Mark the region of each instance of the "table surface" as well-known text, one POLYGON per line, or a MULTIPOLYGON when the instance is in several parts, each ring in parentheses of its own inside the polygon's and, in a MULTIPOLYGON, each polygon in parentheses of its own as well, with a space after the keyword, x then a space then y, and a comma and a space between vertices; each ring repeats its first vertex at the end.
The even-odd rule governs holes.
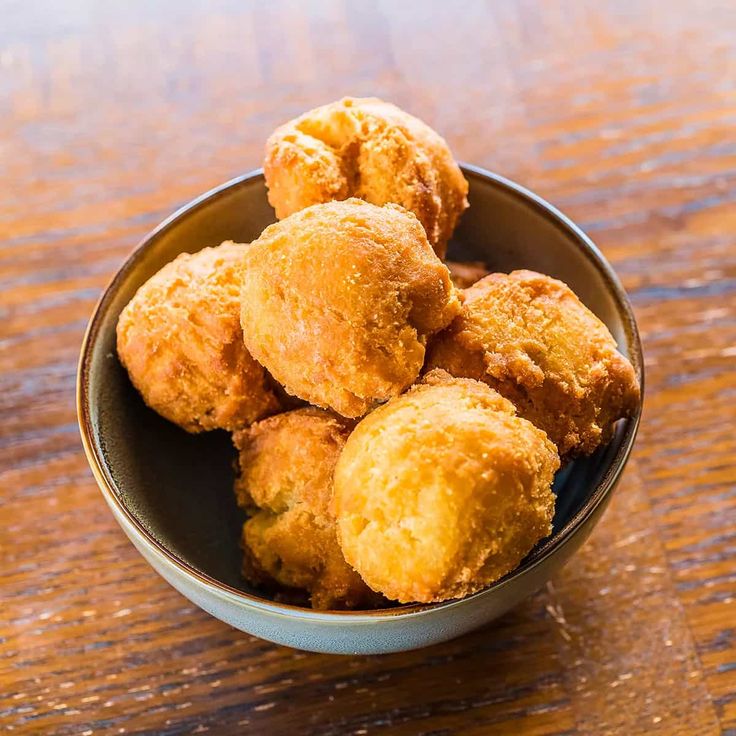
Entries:
POLYGON ((0 727, 28 733, 109 733, 488 734, 736 734, 736 146, 736 5, 731 2, 473 2, 462 4, 411 2, 93 2, 6 2, 0 27, 0 454, 2 609, 0 620, 0 727), (484 630, 430 649, 388 656, 335 657, 297 652, 246 636, 198 610, 154 574, 117 527, 90 475, 78 437, 74 400, 76 360, 85 324, 103 287, 141 237, 175 208, 213 186, 260 165, 263 142, 276 123, 344 94, 381 96, 420 116, 445 135, 458 158, 498 171, 552 200, 590 233, 619 273, 634 304, 645 346, 648 395, 639 440, 615 499, 587 544, 545 589, 484 630))

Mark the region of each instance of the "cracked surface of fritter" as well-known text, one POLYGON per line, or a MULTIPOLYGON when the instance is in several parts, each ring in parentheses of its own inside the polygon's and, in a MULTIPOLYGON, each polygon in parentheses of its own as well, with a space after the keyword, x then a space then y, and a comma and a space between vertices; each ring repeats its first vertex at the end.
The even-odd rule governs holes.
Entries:
POLYGON ((355 198, 308 207, 267 228, 245 253, 241 299, 241 317, 245 342, 251 354, 293 395, 348 417, 359 417, 377 405, 402 392, 415 381, 424 363, 426 338, 449 324, 460 311, 460 303, 446 267, 435 255, 416 216, 396 205, 375 206, 355 198))
POLYGON ((393 105, 375 98, 346 98, 314 109, 279 127, 268 139, 264 164, 269 200, 280 219, 313 204, 358 197, 377 205, 396 203, 413 212, 419 219, 439 256, 444 256, 446 245, 467 203, 468 185, 443 138, 424 123, 393 105))
POLYGON ((557 446, 563 459, 591 452, 610 439, 615 421, 634 412, 639 403, 639 387, 633 367, 617 350, 615 341, 607 328, 562 281, 531 271, 516 271, 509 274, 490 274, 463 292, 464 302, 462 313, 448 328, 434 338, 429 348, 427 366, 443 368, 453 375, 482 380, 514 403, 519 414, 543 429, 557 446))
POLYGON ((235 430, 279 409, 278 401, 266 383, 265 371, 250 355, 244 345, 239 317, 240 270, 243 256, 248 246, 228 242, 214 248, 206 248, 194 254, 182 254, 161 269, 142 286, 122 311, 117 324, 117 352, 133 383, 149 406, 163 416, 190 432, 217 429, 235 430))
POLYGON ((469 379, 456 379, 436 370, 408 392, 377 409, 361 421, 350 436, 335 469, 335 507, 340 543, 346 559, 373 589, 401 602, 434 602, 463 596, 477 591, 514 569, 539 540, 550 533, 555 501, 550 485, 560 462, 555 448, 543 432, 515 414, 513 405, 483 383, 469 379))
POLYGON ((235 434, 233 438, 239 453, 240 474, 234 486, 238 503, 252 514, 243 527, 244 575, 254 585, 274 582, 287 587, 308 590, 313 608, 324 609, 371 607, 383 600, 365 585, 358 574, 346 563, 337 541, 334 517, 331 505, 334 466, 350 431, 348 423, 328 412, 310 407, 287 412, 256 423, 249 429, 235 434))

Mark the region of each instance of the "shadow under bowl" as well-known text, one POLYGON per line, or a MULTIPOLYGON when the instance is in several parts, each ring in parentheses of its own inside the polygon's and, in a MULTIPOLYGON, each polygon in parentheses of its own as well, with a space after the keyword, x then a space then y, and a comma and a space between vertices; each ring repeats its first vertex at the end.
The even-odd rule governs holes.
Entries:
MULTIPOLYGON (((515 571, 478 593, 461 600, 429 605, 405 605, 377 611, 325 612, 274 602, 249 587, 241 576, 240 532, 243 520, 232 493, 234 450, 225 431, 190 436, 146 407, 115 355, 115 326, 121 310, 149 277, 182 252, 191 252, 229 240, 248 243, 276 218, 267 200, 262 172, 254 172, 220 186, 185 206, 156 228, 125 262, 104 293, 92 317, 82 346, 77 385, 77 404, 83 444, 93 473, 113 514, 136 548, 171 585, 207 612, 241 630, 278 643, 307 650, 336 653, 380 653, 412 649, 451 639, 489 622, 541 587, 583 543, 602 513, 623 470, 635 438, 640 413, 618 423, 613 440, 591 456, 574 461, 558 473, 555 483, 557 501, 552 535, 540 543, 515 571)), ((481 260, 493 271, 532 269, 563 280, 609 328, 623 353, 630 359, 643 386, 643 366, 641 346, 631 306, 614 272, 590 239, 566 217, 536 195, 497 175, 469 166, 462 166, 470 185, 470 204, 451 243, 447 257, 456 260, 481 260)))

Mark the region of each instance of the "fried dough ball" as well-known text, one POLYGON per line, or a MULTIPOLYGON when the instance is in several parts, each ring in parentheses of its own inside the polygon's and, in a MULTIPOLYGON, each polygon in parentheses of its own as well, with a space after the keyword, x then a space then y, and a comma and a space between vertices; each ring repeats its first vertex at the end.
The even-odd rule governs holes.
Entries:
POLYGON ((204 249, 194 254, 182 254, 166 265, 142 286, 121 313, 117 325, 117 352, 131 379, 148 406, 169 420, 192 433, 219 428, 235 430, 279 409, 278 401, 266 383, 265 371, 245 349, 239 319, 240 272, 243 256, 249 246, 227 242, 217 247, 204 249))
POLYGON ((543 432, 529 422, 516 416, 513 405, 483 383, 468 379, 453 379, 439 370, 425 377, 425 382, 369 414, 350 435, 335 470, 335 505, 340 543, 345 557, 371 588, 401 602, 435 602, 474 593, 514 569, 538 541, 550 533, 555 503, 550 484, 559 465, 556 449, 543 432))
POLYGON ((375 206, 355 198, 308 207, 267 228, 245 253, 241 299, 241 317, 245 341, 250 352, 293 395, 348 417, 359 417, 378 404, 400 393, 415 381, 424 363, 426 338, 446 326, 460 312, 460 304, 447 269, 435 255, 417 218, 397 205, 375 206))
POLYGON ((467 203, 468 184, 456 163, 444 139, 424 123, 393 105, 375 98, 346 98, 312 110, 276 129, 267 141, 264 168, 269 200, 279 220, 307 206, 332 200, 342 200, 355 196, 377 205, 396 203, 413 212, 421 222, 438 255, 443 258, 447 243, 467 203))
POLYGON ((563 282, 535 272, 523 270, 505 274, 491 274, 464 291, 463 313, 434 340, 429 350, 428 367, 440 367, 452 374, 482 380, 515 404, 520 415, 543 429, 558 448, 563 458, 590 453, 610 439, 615 421, 634 412, 639 402, 639 386, 632 364, 617 351, 615 341, 606 327, 563 282))
POLYGON ((234 442, 238 450, 241 473, 236 482, 235 491, 239 505, 254 512, 243 528, 244 576, 254 584, 276 582, 287 587, 305 589, 310 593, 312 606, 319 609, 369 607, 383 600, 367 587, 358 574, 346 563, 337 541, 334 517, 331 508, 333 469, 350 431, 346 422, 325 411, 313 408, 303 408, 272 417, 234 435, 234 442))
POLYGON ((487 275, 489 271, 485 264, 480 261, 467 261, 466 262, 445 260, 445 264, 450 272, 451 279, 453 283, 457 288, 462 289, 468 288, 487 275))

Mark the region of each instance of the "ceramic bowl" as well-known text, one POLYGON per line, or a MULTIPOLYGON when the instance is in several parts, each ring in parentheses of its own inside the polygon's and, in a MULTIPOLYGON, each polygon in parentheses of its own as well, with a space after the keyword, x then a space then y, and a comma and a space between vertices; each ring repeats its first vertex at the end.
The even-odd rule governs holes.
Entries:
MULTIPOLYGON (((185 206, 156 228, 126 261, 104 293, 91 320, 82 346, 77 391, 80 428, 86 455, 106 502, 125 533, 157 572, 192 602, 228 624, 264 639, 300 649, 334 653, 381 653, 419 648, 456 637, 491 621, 540 588, 584 542, 603 512, 620 477, 634 442, 640 413, 619 423, 613 440, 590 457, 575 461, 558 474, 555 484, 557 502, 553 534, 537 546, 516 570, 482 591, 465 599, 430 605, 406 605, 371 612, 323 612, 277 603, 250 589, 240 575, 239 535, 243 518, 232 493, 234 451, 224 431, 191 436, 148 409, 130 383, 115 352, 115 326, 120 311, 146 279, 181 252, 198 250, 230 239, 244 243, 256 238, 275 216, 267 201, 262 172, 254 172, 218 187, 185 206)), ((614 272, 591 240, 565 216, 536 195, 495 174, 465 165, 470 201, 447 256, 456 260, 483 260, 494 272, 530 268, 564 280, 608 327, 643 381, 643 356, 631 306, 614 272)))

